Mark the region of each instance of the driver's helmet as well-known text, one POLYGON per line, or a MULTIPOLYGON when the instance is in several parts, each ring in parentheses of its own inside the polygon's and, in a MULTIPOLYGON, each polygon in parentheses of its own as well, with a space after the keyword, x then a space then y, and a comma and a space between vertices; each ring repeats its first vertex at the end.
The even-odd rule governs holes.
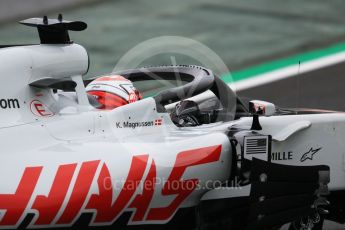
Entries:
POLYGON ((110 110, 127 104, 135 102, 143 98, 142 97, 138 90, 134 87, 131 81, 119 75, 110 75, 108 76, 103 76, 96 79, 89 83, 86 88, 86 92, 97 100, 98 103, 97 108, 100 109, 110 110))

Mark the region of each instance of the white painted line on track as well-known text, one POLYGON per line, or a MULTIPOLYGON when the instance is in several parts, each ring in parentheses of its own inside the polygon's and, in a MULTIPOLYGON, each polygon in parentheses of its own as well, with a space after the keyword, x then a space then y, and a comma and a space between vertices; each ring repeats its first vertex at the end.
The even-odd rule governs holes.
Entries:
MULTIPOLYGON (((248 89, 267 84, 284 79, 295 76, 299 74, 305 73, 340 63, 345 61, 345 51, 332 54, 308 61, 304 62, 301 62, 300 69, 298 70, 299 66, 298 63, 296 64, 285 67, 275 70, 252 76, 247 79, 237 81, 233 83, 227 84, 236 92, 248 89)), ((199 102, 204 101, 214 96, 214 94, 208 91, 201 94, 188 99, 189 100, 193 100, 199 102)), ((165 107, 169 110, 173 109, 176 103, 172 104, 168 105, 165 107)))
POLYGON ((345 61, 345 51, 311 60, 306 62, 301 62, 300 69, 298 72, 299 67, 298 63, 290 66, 268 72, 259 75, 253 76, 248 79, 241 80, 234 83, 229 84, 232 89, 236 91, 239 91, 255 87, 284 79, 298 75, 304 73, 330 66, 345 61))

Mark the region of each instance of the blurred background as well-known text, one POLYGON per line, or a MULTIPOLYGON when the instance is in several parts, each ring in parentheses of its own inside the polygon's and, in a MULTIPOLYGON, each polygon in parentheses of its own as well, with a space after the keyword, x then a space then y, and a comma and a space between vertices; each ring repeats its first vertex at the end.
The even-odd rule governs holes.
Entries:
MULTIPOLYGON (((31 17, 39 17, 46 15, 53 18, 57 17, 58 13, 63 13, 65 20, 78 20, 85 21, 88 25, 88 29, 83 32, 71 32, 72 39, 86 48, 90 54, 91 66, 87 78, 111 72, 117 62, 125 53, 136 45, 148 39, 167 35, 187 37, 202 43, 219 55, 235 78, 239 76, 251 77, 246 71, 258 66, 261 72, 272 68, 272 64, 267 66, 266 64, 290 58, 290 64, 296 64, 310 52, 326 49, 335 45, 342 45, 345 40, 345 0, 308 0, 304 1, 296 0, 285 1, 281 0, 190 0, 186 1, 178 0, 97 0, 61 0, 57 1, 47 0, 0 0, 0 44, 9 44, 38 43, 37 32, 31 28, 19 25, 16 21, 31 17)), ((345 86, 342 74, 342 65, 334 65, 331 69, 325 68, 305 74, 300 74, 288 79, 268 83, 255 87, 251 86, 236 92, 241 95, 272 101, 282 106, 293 107, 309 107, 338 110, 345 110, 345 104, 339 98, 343 93, 345 86)), ((169 55, 149 58, 142 65, 149 65, 172 64, 169 55)), ((195 64, 186 57, 180 57, 175 59, 177 64, 195 64)), ((299 68, 303 69, 303 61, 299 68)), ((296 67, 296 74, 300 71, 296 67)), ((345 50, 345 45, 340 50, 345 50)))
MULTIPOLYGON (((305 66, 305 62, 345 52, 345 0, 288 0, 146 0, 24 0, 0 0, 0 44, 33 44, 39 42, 36 30, 18 24, 17 21, 30 17, 39 17, 46 15, 55 19, 59 13, 63 13, 64 19, 85 21, 88 25, 88 30, 70 33, 72 39, 86 48, 90 54, 91 64, 87 78, 111 72, 119 59, 128 51, 145 40, 162 36, 183 36, 205 44, 221 58, 233 75, 235 80, 248 79, 254 76, 296 65, 301 62, 295 73, 284 79, 252 84, 237 91, 238 95, 271 101, 281 106, 296 107, 296 106, 338 110, 345 110, 345 94, 344 61, 339 60, 306 72, 298 72, 305 66)), ((141 64, 145 65, 172 64, 168 54, 150 58, 141 64)), ((177 64, 195 64, 187 57, 182 56, 175 59, 177 64)), ((328 223, 329 229, 343 229, 344 227, 328 223)))

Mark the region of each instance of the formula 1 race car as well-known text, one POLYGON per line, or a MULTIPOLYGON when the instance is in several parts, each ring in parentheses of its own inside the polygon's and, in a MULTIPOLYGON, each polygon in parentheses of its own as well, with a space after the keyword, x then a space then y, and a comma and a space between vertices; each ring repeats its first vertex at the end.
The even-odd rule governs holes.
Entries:
POLYGON ((5 229, 69 229, 237 229, 277 229, 288 223, 291 229, 321 229, 324 218, 345 223, 345 163, 344 158, 345 114, 338 112, 296 109, 281 109, 271 103, 253 100, 245 103, 218 77, 210 70, 199 66, 164 66, 133 69, 117 73, 132 81, 144 96, 142 100, 111 110, 98 110, 93 105, 94 101, 85 93, 85 84, 90 83, 82 78, 87 72, 90 64, 86 50, 69 39, 68 30, 78 31, 86 29, 86 23, 64 21, 60 15, 57 20, 44 17, 25 20, 22 24, 38 28, 41 45, 2 46, 0 50, 0 77, 2 81, 0 93, 0 136, 2 148, 0 158, 0 228, 5 229))

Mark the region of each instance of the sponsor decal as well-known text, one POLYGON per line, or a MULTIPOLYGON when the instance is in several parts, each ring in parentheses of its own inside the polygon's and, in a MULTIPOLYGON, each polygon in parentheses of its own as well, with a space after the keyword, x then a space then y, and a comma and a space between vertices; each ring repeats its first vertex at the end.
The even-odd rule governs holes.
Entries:
POLYGON ((110 225, 115 222, 124 211, 132 211, 130 224, 142 223, 166 223, 171 219, 182 203, 197 187, 200 181, 196 177, 183 180, 184 171, 196 166, 219 161, 221 150, 221 145, 217 145, 184 151, 177 154, 175 162, 167 179, 164 183, 161 191, 156 192, 157 168, 154 159, 149 158, 148 154, 132 156, 131 164, 125 180, 120 187, 116 184, 116 179, 110 174, 109 165, 105 162, 98 160, 60 165, 56 171, 47 193, 42 194, 38 189, 42 188, 42 183, 48 183, 40 180, 41 174, 46 170, 50 170, 50 167, 38 166, 25 168, 14 194, 0 194, 0 228, 17 228, 21 223, 27 214, 31 213, 35 215, 28 227, 37 228, 46 226, 53 227, 68 227, 74 224, 83 213, 92 213, 93 217, 89 225, 93 226, 110 225), (151 202, 155 193, 160 200, 165 198, 169 202, 163 204, 151 202), (97 189, 93 188, 92 184, 97 185, 97 189))
POLYGON ((0 99, 0 108, 3 109, 19 109, 20 107, 19 100, 17 99, 0 99))
POLYGON ((268 152, 268 137, 266 136, 252 136, 248 137, 245 137, 244 144, 245 148, 244 152, 247 154, 267 154, 268 152))
POLYGON ((30 104, 30 109, 33 114, 40 117, 49 117, 54 115, 54 113, 46 106, 40 101, 38 100, 33 100, 30 104))
POLYGON ((303 162, 307 160, 313 160, 314 155, 322 149, 321 147, 316 149, 314 149, 311 147, 309 151, 303 154, 300 160, 302 162, 303 162))
POLYGON ((129 103, 133 103, 139 100, 139 99, 136 93, 134 92, 133 92, 129 94, 129 98, 128 99, 129 103))
POLYGON ((141 127, 148 127, 161 126, 163 121, 162 119, 156 119, 153 121, 148 121, 132 122, 126 121, 120 122, 116 122, 116 128, 130 128, 135 129, 141 127))
POLYGON ((162 125, 162 119, 156 119, 155 121, 155 125, 158 126, 162 125))
POLYGON ((293 152, 291 151, 285 151, 287 152, 283 151, 285 152, 272 152, 271 155, 271 160, 276 161, 289 160, 293 160, 293 152))

